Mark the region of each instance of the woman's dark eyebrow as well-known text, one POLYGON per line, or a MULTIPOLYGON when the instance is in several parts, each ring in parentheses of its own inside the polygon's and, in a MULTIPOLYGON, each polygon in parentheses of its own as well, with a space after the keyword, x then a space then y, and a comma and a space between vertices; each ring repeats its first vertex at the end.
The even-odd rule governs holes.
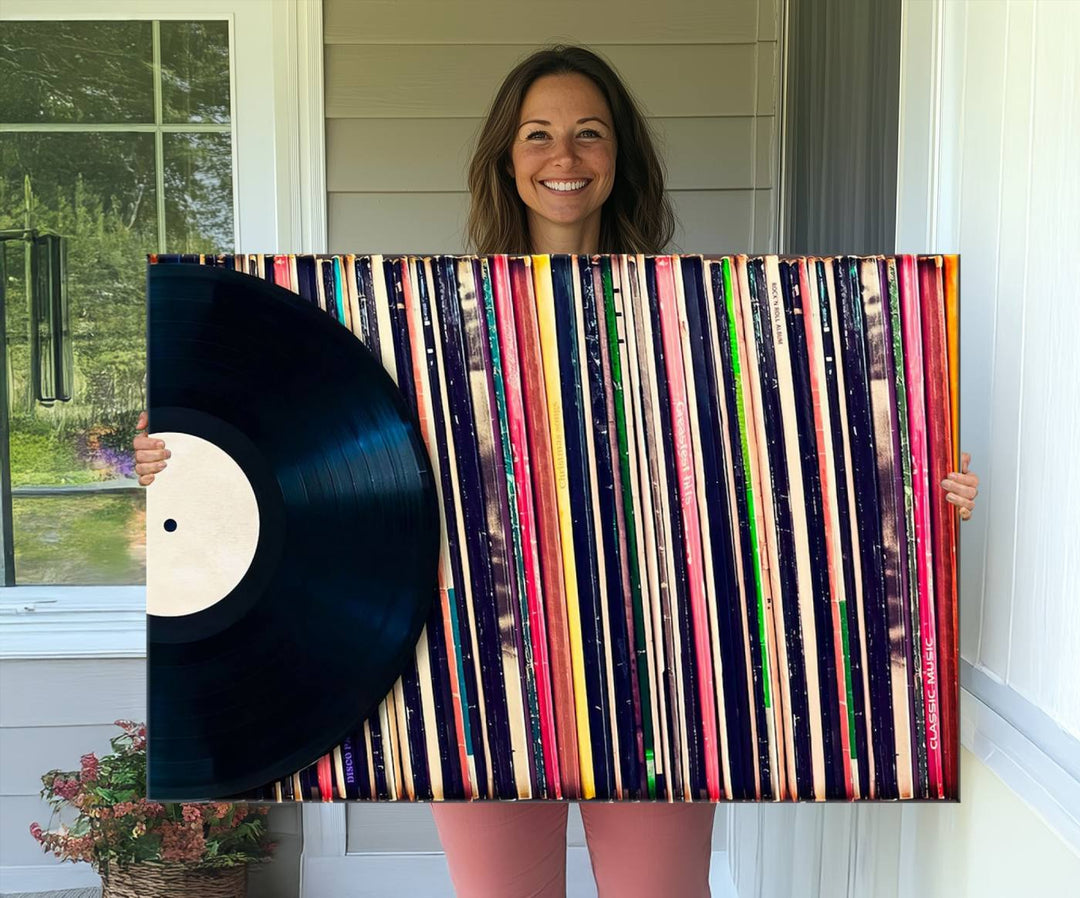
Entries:
MULTIPOLYGON (((596 121, 609 127, 606 121, 598 117, 587 117, 577 120, 576 124, 582 124, 589 121, 596 121)), ((552 123, 546 120, 533 120, 527 120, 519 124, 519 128, 527 124, 533 123, 548 126, 552 123)))

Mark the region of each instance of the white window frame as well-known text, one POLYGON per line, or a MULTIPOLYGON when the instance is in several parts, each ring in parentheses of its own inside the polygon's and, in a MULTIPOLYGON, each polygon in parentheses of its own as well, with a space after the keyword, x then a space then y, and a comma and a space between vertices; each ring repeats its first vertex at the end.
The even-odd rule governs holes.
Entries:
MULTIPOLYGON (((4 0, 0 5, 0 21, 123 20, 176 20, 215 19, 228 21, 230 42, 235 249, 239 252, 326 252, 326 216, 322 0, 60 0, 4 0)), ((145 657, 145 586, 80 586, 43 585, 0 588, 0 658, 145 657)))

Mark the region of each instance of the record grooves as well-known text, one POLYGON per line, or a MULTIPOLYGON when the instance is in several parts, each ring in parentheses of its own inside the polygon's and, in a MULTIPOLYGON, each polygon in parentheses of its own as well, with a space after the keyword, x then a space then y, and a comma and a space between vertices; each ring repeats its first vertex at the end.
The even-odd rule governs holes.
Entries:
MULTIPOLYGON (((439 533, 437 504, 430 464, 413 416, 383 368, 350 332, 288 291, 221 268, 154 265, 148 270, 150 432, 190 434, 224 449, 247 475, 258 504, 258 545, 249 568, 233 590, 207 609, 186 615, 148 615, 149 732, 148 793, 155 800, 191 800, 243 793, 307 765, 332 749, 376 707, 411 659, 434 596, 439 533)), ((176 532, 186 538, 184 509, 156 508, 154 513, 178 521, 176 532)), ((148 508, 148 528, 161 526, 148 508)), ((151 609, 154 578, 147 578, 151 609)))

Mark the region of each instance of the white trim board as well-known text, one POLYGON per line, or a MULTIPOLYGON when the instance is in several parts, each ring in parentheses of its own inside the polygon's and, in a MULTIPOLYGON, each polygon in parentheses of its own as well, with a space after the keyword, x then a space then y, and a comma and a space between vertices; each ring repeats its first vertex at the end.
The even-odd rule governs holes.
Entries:
MULTIPOLYGON (((1080 766, 1080 744, 1058 728, 1037 706, 1007 687, 994 685, 985 674, 963 661, 961 665, 961 743, 998 776, 1020 798, 1045 820, 1048 826, 1080 854, 1080 779, 1075 775, 1080 766)), ((960 797, 963 801, 964 785, 961 780, 960 797)))

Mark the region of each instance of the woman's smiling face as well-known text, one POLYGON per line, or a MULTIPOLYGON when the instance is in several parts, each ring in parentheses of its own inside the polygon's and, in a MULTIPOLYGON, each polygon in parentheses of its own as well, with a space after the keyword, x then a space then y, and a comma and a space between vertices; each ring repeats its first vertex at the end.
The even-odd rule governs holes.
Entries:
POLYGON ((617 148, 611 112, 601 91, 588 77, 577 74, 561 74, 539 77, 528 89, 519 112, 519 126, 511 149, 511 162, 517 190, 528 211, 529 229, 536 252, 596 252, 602 206, 612 191, 617 148))

